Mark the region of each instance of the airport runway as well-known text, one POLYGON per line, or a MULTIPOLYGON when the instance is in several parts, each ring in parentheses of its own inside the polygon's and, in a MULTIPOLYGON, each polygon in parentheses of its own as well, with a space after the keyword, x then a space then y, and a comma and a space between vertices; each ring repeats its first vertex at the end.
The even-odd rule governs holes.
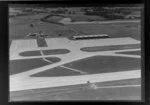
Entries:
POLYGON ((121 45, 134 44, 140 44, 140 41, 138 41, 129 37, 124 37, 126 38, 113 38, 103 39, 89 40, 85 40, 73 41, 66 38, 52 38, 46 39, 46 41, 48 45, 48 47, 43 47, 41 48, 37 47, 36 40, 33 39, 29 40, 13 40, 11 45, 10 48, 10 60, 28 59, 35 58, 56 57, 58 57, 62 60, 59 62, 35 69, 29 70, 31 71, 26 71, 18 74, 10 75, 10 92, 14 91, 43 88, 52 87, 64 86, 82 84, 88 82, 86 81, 97 82, 112 81, 117 80, 132 79, 137 78, 141 78, 141 69, 116 72, 107 73, 93 74, 76 76, 58 77, 30 77, 30 75, 50 69, 58 66, 62 66, 64 64, 81 59, 94 56, 96 55, 107 56, 105 55, 112 56, 120 56, 134 58, 140 58, 140 56, 136 55, 118 54, 114 52, 129 51, 135 51, 140 50, 140 48, 134 49, 116 50, 92 52, 86 52, 79 50, 84 47, 101 46, 121 45), (26 51, 42 50, 46 50, 47 49, 67 49, 71 51, 70 53, 57 55, 46 55, 30 57, 24 57, 19 55, 19 53, 26 51))

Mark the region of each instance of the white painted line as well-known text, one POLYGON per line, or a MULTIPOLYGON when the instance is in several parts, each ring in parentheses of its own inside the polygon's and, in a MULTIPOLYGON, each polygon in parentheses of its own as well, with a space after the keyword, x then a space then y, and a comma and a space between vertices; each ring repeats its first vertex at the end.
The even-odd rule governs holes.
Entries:
POLYGON ((48 60, 45 58, 42 59, 45 61, 50 63, 54 63, 52 61, 48 60))
POLYGON ((58 66, 64 68, 77 72, 79 72, 84 75, 88 74, 88 73, 75 69, 61 65, 62 66, 58 66))
POLYGON ((141 51, 141 48, 136 48, 138 49, 129 49, 117 50, 114 51, 115 50, 110 50, 112 51, 116 52, 114 53, 122 52, 126 52, 137 51, 141 51))
POLYGON ((44 57, 43 58, 44 54, 43 52, 40 48, 40 53, 42 57, 43 60, 50 63, 54 63, 52 61, 48 60, 44 57))
POLYGON ((117 86, 109 86, 97 87, 96 85, 95 89, 101 89, 114 88, 118 88, 131 87, 140 87, 142 85, 119 85, 117 86))
POLYGON ((114 56, 118 56, 127 57, 136 58, 140 58, 142 57, 138 55, 134 55, 122 54, 114 54, 114 56))

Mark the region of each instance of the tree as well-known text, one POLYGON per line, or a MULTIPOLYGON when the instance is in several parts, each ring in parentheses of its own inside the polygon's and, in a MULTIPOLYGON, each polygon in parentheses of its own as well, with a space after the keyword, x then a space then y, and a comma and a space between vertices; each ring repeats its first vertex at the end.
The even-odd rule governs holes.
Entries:
POLYGON ((58 34, 58 36, 62 36, 62 34, 58 34))
POLYGON ((71 14, 71 11, 69 11, 68 14, 71 14))
POLYGON ((76 14, 74 10, 72 13, 72 14, 76 14))
POLYGON ((30 27, 34 27, 34 26, 33 22, 31 25, 30 23, 30 27))

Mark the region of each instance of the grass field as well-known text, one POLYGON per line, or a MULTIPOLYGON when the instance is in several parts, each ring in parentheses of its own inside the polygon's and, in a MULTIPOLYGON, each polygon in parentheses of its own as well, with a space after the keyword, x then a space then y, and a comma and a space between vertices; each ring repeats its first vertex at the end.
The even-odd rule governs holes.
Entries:
MULTIPOLYGON (((125 71, 132 70, 140 69, 141 68, 140 65, 140 59, 136 58, 121 57, 107 56, 93 56, 95 57, 91 57, 83 59, 69 63, 64 65, 66 67, 72 68, 80 71, 85 72, 88 74, 104 73, 113 72, 125 71)), ((33 75, 33 76, 40 77, 46 77, 50 76, 48 77, 59 76, 69 76, 78 74, 78 72, 72 72, 72 70, 69 71, 69 68, 68 70, 63 68, 57 67, 50 70, 47 70, 33 75)))
POLYGON ((30 76, 33 77, 51 77, 64 76, 71 76, 80 75, 80 73, 73 71, 71 71, 71 70, 60 67, 56 67, 54 68, 53 68, 49 70, 47 70, 43 72, 37 73, 30 76))
POLYGON ((57 57, 49 57, 45 58, 45 59, 50 61, 54 63, 59 62, 61 59, 57 57))
MULTIPOLYGON (((31 22, 32 23, 37 23, 38 27, 39 25, 40 30, 41 30, 45 33, 49 35, 49 37, 58 37, 58 32, 60 31, 65 31, 65 34, 67 30, 70 30, 67 27, 55 24, 42 22, 39 20, 42 18, 46 15, 48 14, 39 14, 37 15, 21 16, 22 17, 10 18, 9 21, 10 21, 9 24, 9 38, 12 39, 17 39, 28 38, 25 36, 29 33, 36 33, 38 32, 34 29, 36 28, 30 27, 31 22), (57 32, 55 32, 56 30, 57 32), (41 24, 42 23, 44 24, 41 24)), ((69 34, 74 32, 69 31, 69 34)), ((34 38, 36 37, 31 37, 34 38)))
POLYGON ((19 55, 24 56, 41 56, 41 55, 40 51, 25 51, 27 52, 23 52, 19 53, 19 55))
POLYGON ((90 47, 86 47, 79 49, 82 51, 91 52, 100 51, 104 51, 117 50, 131 49, 135 49, 140 48, 140 44, 130 44, 126 45, 122 45, 108 46, 98 46, 90 47))
POLYGON ((38 14, 36 15, 32 15, 22 16, 14 18, 9 18, 9 35, 10 39, 16 39, 25 38, 26 36, 26 34, 30 33, 34 32, 33 33, 37 31, 33 28, 31 27, 30 26, 31 23, 39 22, 41 17, 45 16, 47 14, 38 14))
POLYGON ((47 42, 46 44, 45 38, 37 38, 37 41, 36 39, 38 47, 48 47, 47 42))
MULTIPOLYGON (((66 54, 70 52, 68 49, 52 49, 50 50, 42 50, 43 54, 46 55, 51 55, 62 54, 66 54)), ((21 52, 20 55, 23 56, 41 56, 40 50, 36 50, 34 51, 29 51, 21 52)))
POLYGON ((81 71, 86 72, 89 74, 102 73, 114 72, 121 71, 125 71, 138 69, 142 68, 140 66, 141 62, 140 64, 140 59, 136 58, 121 57, 107 56, 93 56, 95 57, 91 57, 76 61, 66 64, 64 65, 67 67, 73 68, 81 71))
POLYGON ((100 16, 91 16, 93 15, 89 16, 91 15, 88 16, 88 15, 74 14, 75 15, 69 14, 65 14, 61 16, 66 16, 64 17, 69 18, 73 21, 71 22, 82 21, 101 21, 108 20, 100 16))
POLYGON ((71 25, 71 24, 67 26, 70 27, 71 27, 78 31, 88 34, 108 34, 110 38, 111 36, 111 38, 118 37, 131 37, 135 39, 140 40, 141 38, 141 31, 139 27, 127 27, 127 25, 123 24, 110 24, 112 25, 108 24, 107 25, 105 24, 106 25, 94 24, 75 24, 71 25))
MULTIPOLYGON (((135 79, 119 80, 115 81, 99 82, 95 83, 99 88, 95 90, 90 88, 89 87, 85 79, 85 84, 55 87, 53 88, 46 88, 36 89, 30 88, 29 90, 15 91, 11 91, 10 94, 11 101, 33 101, 66 100, 141 100, 141 86, 132 87, 127 85, 141 85, 141 78, 137 78, 135 79)), ((78 33, 78 35, 104 34, 108 34, 110 38, 123 37, 131 37, 138 40, 141 40, 141 29, 140 23, 126 23, 122 24, 118 23, 108 24, 78 24, 62 25, 44 22, 40 21, 40 19, 48 15, 47 13, 42 13, 34 15, 21 16, 14 18, 9 18, 9 42, 15 39, 32 39, 37 37, 27 37, 26 35, 29 33, 37 33, 34 27, 30 27, 30 23, 36 23, 41 31, 48 35, 48 38, 59 37, 67 37, 75 35, 78 33)), ((59 65, 49 70, 49 66, 44 70, 39 72, 34 74, 30 75, 29 79, 33 80, 38 78, 49 78, 49 80, 54 77, 58 77, 77 76, 83 76, 77 71, 86 72, 86 76, 89 74, 93 74, 108 73, 126 71, 141 69, 141 59, 139 58, 124 57, 118 56, 98 56, 98 55, 79 60, 67 63, 68 64, 59 65)), ((23 72, 42 67, 61 61, 61 59, 56 57, 43 58, 25 59, 14 60, 10 60, 9 65, 9 73, 11 76, 15 74, 23 73, 23 72)), ((98 46, 89 47, 85 47, 80 49, 82 51, 87 51, 81 53, 91 53, 97 51, 107 51, 116 50, 131 49, 135 49, 140 48, 140 44, 132 44, 132 45, 98 46)), ((96 16, 70 15, 66 14, 65 16, 70 18, 74 21, 95 21, 93 20, 102 21, 107 20, 101 17, 96 16)), ((66 54, 70 52, 70 50, 63 48, 65 49, 56 49, 42 50, 43 54, 45 55, 66 54)), ((29 51, 21 52, 20 55, 25 57, 34 56, 41 56, 40 50, 33 51, 29 51)), ((45 39, 37 39, 37 47, 48 47, 53 45, 47 45, 45 39)), ((140 51, 131 51, 127 52, 120 52, 115 54, 122 54, 141 55, 140 51)), ((24 83, 23 81, 16 78, 16 81, 12 81, 15 83, 17 81, 24 83)), ((58 21, 61 19, 57 17, 52 17, 53 19, 58 21)), ((25 82, 30 84, 30 80, 25 82)), ((48 81, 48 84, 52 82, 48 81)), ((22 86, 27 86, 26 84, 22 86)))
POLYGON ((49 55, 62 54, 66 54, 70 52, 70 50, 66 49, 53 49, 49 50, 43 50, 43 52, 45 55, 49 55))
POLYGON ((100 16, 85 15, 83 15, 85 14, 61 14, 57 15, 48 15, 48 19, 46 16, 47 19, 46 20, 50 21, 59 22, 65 18, 70 18, 71 22, 87 21, 102 21, 107 20, 107 19, 100 16))
MULTIPOLYGON (((141 31, 140 30, 140 23, 131 23, 117 24, 119 23, 103 25, 97 24, 82 24, 64 25, 64 26, 57 24, 48 23, 44 22, 43 24, 39 24, 42 22, 39 20, 48 14, 36 14, 38 15, 20 16, 22 17, 11 18, 10 20, 9 29, 9 33, 10 39, 15 39, 28 38, 25 36, 29 33, 34 33, 37 31, 32 27, 30 27, 30 24, 33 23, 37 23, 39 27, 44 33, 50 35, 47 37, 66 37, 71 36, 76 34, 76 32, 71 29, 73 29, 77 31, 80 35, 87 34, 107 34, 111 37, 125 37, 129 36, 136 39, 140 40, 141 31)), ((88 20, 86 19, 90 16, 78 15, 74 16, 70 15, 72 17, 77 20, 88 20), (83 18, 78 18, 81 17, 83 18)), ((97 20, 99 20, 100 17, 94 16, 89 17, 97 20)))
MULTIPOLYGON (((24 100, 25 101, 46 101, 63 100, 140 100, 141 98, 141 87, 131 87, 113 88, 103 88, 94 90, 89 88, 90 87, 86 84, 81 84, 79 85, 64 86, 60 87, 50 88, 36 89, 19 91, 15 92, 11 92, 10 95, 12 101, 20 101, 24 100)), ((126 80, 111 81, 106 82, 96 83, 95 84, 100 87, 111 86, 119 86, 132 85, 136 85, 140 84, 141 80, 139 79, 128 79, 126 80)))
MULTIPOLYGON (((34 58, 36 59, 32 59, 18 60, 13 60, 9 62, 9 74, 11 75, 27 71, 33 69, 48 65, 49 64, 51 64, 45 61, 41 59, 43 58, 34 58)), ((60 61, 60 59, 55 57, 50 57, 52 58, 47 58, 50 59, 52 62, 53 60, 53 63, 60 61)))

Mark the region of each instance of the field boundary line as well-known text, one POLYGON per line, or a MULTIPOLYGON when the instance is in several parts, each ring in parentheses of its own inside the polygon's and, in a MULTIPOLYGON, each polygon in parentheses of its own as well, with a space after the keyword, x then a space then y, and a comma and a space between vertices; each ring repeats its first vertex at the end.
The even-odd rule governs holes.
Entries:
POLYGON ((124 54, 117 54, 119 53, 113 55, 117 56, 121 56, 126 57, 137 58, 141 58, 141 56, 137 55, 132 55, 128 54, 130 55, 124 54))
POLYGON ((112 88, 117 88, 130 87, 138 87, 142 85, 119 85, 117 86, 109 86, 97 87, 94 89, 99 89, 112 88))

